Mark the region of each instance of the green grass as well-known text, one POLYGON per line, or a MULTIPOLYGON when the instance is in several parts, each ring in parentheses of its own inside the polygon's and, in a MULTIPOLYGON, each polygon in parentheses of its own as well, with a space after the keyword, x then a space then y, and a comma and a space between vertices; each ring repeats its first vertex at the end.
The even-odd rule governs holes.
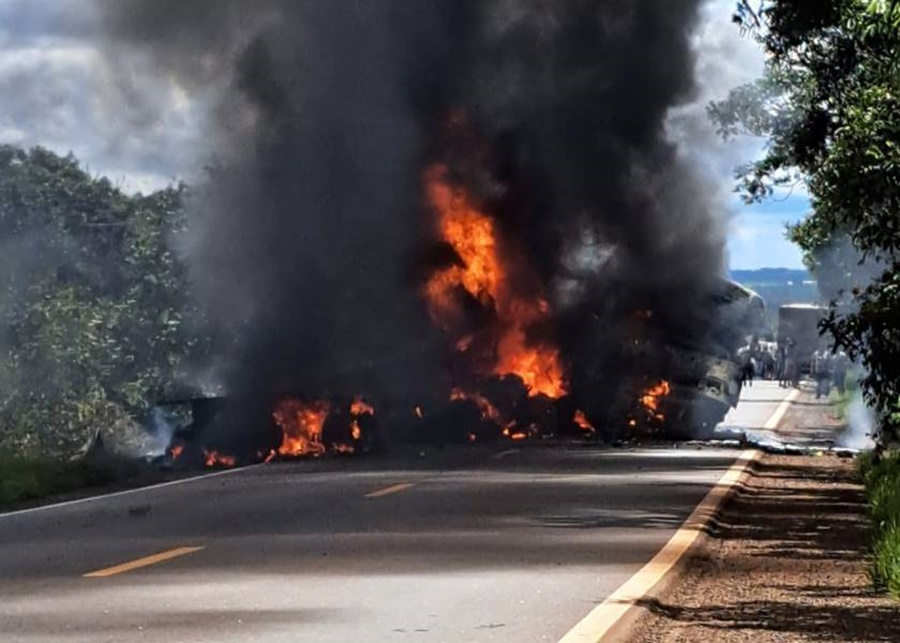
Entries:
POLYGON ((865 486, 872 529, 872 552, 873 556, 871 574, 876 589, 886 591, 895 597, 900 599, 900 453, 895 452, 884 455, 876 464, 873 454, 863 454, 858 459, 858 471, 865 486))
POLYGON ((20 503, 107 483, 114 479, 114 472, 82 461, 74 462, 22 458, 0 454, 0 509, 5 509, 20 503))

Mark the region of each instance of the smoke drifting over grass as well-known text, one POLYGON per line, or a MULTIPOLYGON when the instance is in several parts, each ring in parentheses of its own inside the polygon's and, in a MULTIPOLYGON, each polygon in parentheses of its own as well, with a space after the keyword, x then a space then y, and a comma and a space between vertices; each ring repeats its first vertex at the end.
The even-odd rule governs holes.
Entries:
POLYGON ((352 394, 362 390, 390 400, 427 399, 433 391, 447 392, 439 333, 429 321, 421 298, 422 259, 437 240, 433 218, 422 196, 422 174, 429 163, 441 160, 494 217, 506 246, 518 248, 555 313, 552 327, 531 330, 556 337, 578 395, 587 397, 633 373, 622 348, 630 340, 627 321, 636 309, 653 309, 651 328, 658 345, 703 336, 710 313, 708 296, 722 267, 723 225, 698 174, 665 135, 669 109, 692 98, 694 62, 690 38, 699 14, 700 0, 595 2, 590 0, 378 1, 107 0, 101 3, 111 53, 146 62, 145 72, 173 78, 189 96, 201 96, 212 104, 208 143, 214 169, 192 208, 192 239, 186 250, 198 290, 221 328, 237 333, 240 342, 230 350, 229 389, 250 399, 285 390, 352 394), (446 123, 463 118, 472 140, 453 139, 446 123))

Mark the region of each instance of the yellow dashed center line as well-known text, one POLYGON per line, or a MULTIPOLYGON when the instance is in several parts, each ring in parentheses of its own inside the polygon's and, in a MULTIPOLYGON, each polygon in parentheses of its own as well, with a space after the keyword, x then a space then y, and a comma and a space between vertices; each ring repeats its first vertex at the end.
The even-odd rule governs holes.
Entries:
POLYGON ((127 562, 111 567, 90 572, 83 575, 84 578, 105 578, 152 565, 183 556, 202 550, 202 547, 181 547, 169 550, 127 562))
POLYGON ((401 483, 390 486, 365 494, 364 498, 378 498, 403 491, 413 486, 413 483, 401 483))

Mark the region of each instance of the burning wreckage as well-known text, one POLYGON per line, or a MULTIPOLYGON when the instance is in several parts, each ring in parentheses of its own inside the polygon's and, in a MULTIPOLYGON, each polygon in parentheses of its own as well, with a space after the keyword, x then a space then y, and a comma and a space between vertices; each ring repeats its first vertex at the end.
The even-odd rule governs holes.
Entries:
MULTIPOLYGON (((228 397, 202 397, 165 401, 161 404, 189 406, 191 423, 176 431, 166 457, 184 467, 226 467, 281 458, 376 452, 387 448, 385 432, 379 429, 379 423, 390 422, 392 441, 441 443, 581 437, 588 439, 616 440, 638 435, 669 439, 709 439, 716 424, 737 404, 741 386, 741 370, 734 353, 760 321, 764 303, 758 295, 735 283, 723 279, 716 301, 715 334, 704 345, 672 345, 665 347, 667 358, 665 379, 637 378, 625 397, 631 404, 615 405, 589 416, 567 392, 562 379, 553 379, 553 371, 538 371, 534 366, 545 368, 539 348, 521 358, 526 367, 521 370, 499 371, 469 388, 453 387, 443 405, 428 410, 412 402, 402 408, 384 409, 380 418, 373 403, 362 397, 306 401, 299 395, 273 396, 274 404, 270 417, 259 417, 259 438, 253 448, 238 454, 231 446, 217 444, 215 425, 230 410, 228 397), (616 421, 611 412, 621 412, 616 421)), ((471 351, 476 338, 467 335, 456 344, 461 352, 471 351)), ((633 358, 638 361, 644 357, 640 341, 634 345, 633 358)), ((609 403, 599 394, 599 404, 609 403)))
POLYGON ((654 338, 653 309, 635 311, 626 324, 628 341, 622 342, 616 362, 629 365, 620 372, 596 374, 581 371, 582 380, 567 368, 560 350, 551 340, 554 321, 551 305, 530 277, 526 262, 502 245, 497 224, 452 178, 448 167, 436 163, 425 172, 424 191, 440 236, 420 292, 430 320, 444 336, 449 357, 446 365, 455 385, 427 402, 415 399, 384 404, 375 396, 308 395, 295 391, 271 392, 256 402, 254 438, 237 445, 222 441, 217 430, 235 407, 229 397, 201 397, 163 403, 190 405, 192 421, 176 432, 165 457, 183 467, 223 467, 288 458, 378 452, 396 443, 463 443, 576 437, 612 441, 638 436, 666 439, 703 439, 711 436, 712 429, 738 401, 742 379, 735 352, 760 325, 765 302, 755 293, 728 279, 719 279, 709 297, 707 331, 670 339, 671 333, 654 338), (610 375, 616 381, 615 396, 604 395, 610 375))
POLYGON ((691 39, 704 3, 459 1, 350 3, 293 1, 167 3, 124 0, 102 6, 112 41, 158 63, 147 66, 212 102, 208 132, 215 169, 194 198, 184 247, 194 290, 217 337, 234 338, 218 356, 228 397, 190 400, 194 419, 176 434, 168 450, 177 466, 225 466, 287 457, 379 451, 404 442, 462 443, 575 436, 607 440, 649 434, 672 438, 704 436, 736 401, 740 386, 733 354, 749 334, 762 303, 758 296, 720 278, 726 236, 715 193, 687 150, 692 135, 671 112, 696 97, 696 58, 691 39))

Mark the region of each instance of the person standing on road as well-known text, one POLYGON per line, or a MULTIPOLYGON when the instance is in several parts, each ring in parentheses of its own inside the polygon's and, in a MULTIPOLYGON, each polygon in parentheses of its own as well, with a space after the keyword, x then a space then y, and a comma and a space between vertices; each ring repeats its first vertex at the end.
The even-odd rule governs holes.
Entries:
POLYGON ((751 351, 747 350, 743 356, 743 364, 742 383, 752 387, 756 368, 755 367, 755 361, 752 355, 751 351))
POLYGON ((779 341, 777 345, 775 359, 776 378, 780 387, 784 387, 786 378, 785 375, 786 370, 785 365, 785 345, 783 341, 779 341))
POLYGON ((787 338, 785 347, 784 376, 784 387, 788 386, 799 387, 799 366, 797 363, 795 352, 795 344, 791 338, 787 338))
POLYGON ((763 377, 768 380, 774 379, 775 375, 775 357, 771 349, 767 349, 762 352, 763 373, 763 377))
POLYGON ((821 398, 823 394, 827 397, 830 392, 830 385, 832 376, 831 369, 831 355, 828 349, 822 347, 813 354, 811 364, 812 374, 816 382, 816 399, 821 398))
POLYGON ((842 395, 845 393, 846 380, 850 365, 850 361, 844 350, 839 350, 833 358, 833 383, 839 394, 842 395))

